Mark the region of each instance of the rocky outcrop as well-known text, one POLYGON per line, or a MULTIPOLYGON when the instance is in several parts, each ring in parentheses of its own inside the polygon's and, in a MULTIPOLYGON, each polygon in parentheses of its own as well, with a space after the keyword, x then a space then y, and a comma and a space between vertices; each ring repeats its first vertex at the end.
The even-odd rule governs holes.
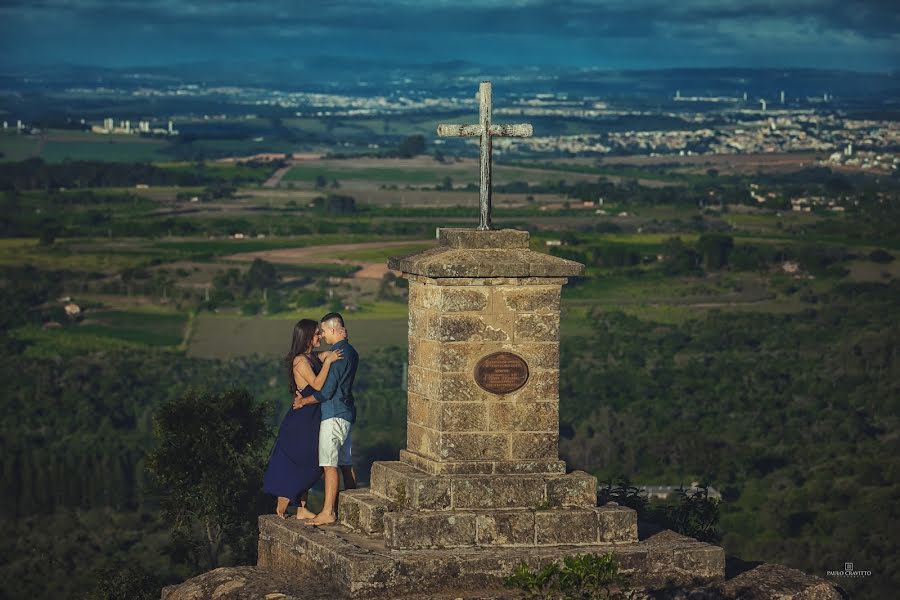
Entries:
MULTIPOLYGON (((823 579, 782 565, 763 563, 751 568, 737 559, 729 558, 729 571, 741 571, 724 580, 708 584, 641 592, 635 600, 846 600, 850 597, 842 589, 823 579)), ((234 567, 217 569, 191 579, 180 585, 164 588, 161 600, 337 600, 343 597, 314 574, 286 577, 284 571, 255 567, 234 567)), ((395 600, 513 600, 521 597, 517 593, 500 588, 483 588, 476 593, 469 592, 461 593, 453 589, 453 580, 448 580, 444 589, 437 589, 425 594, 413 593, 400 596, 393 594, 374 597, 395 600)))
POLYGON ((843 589, 821 578, 778 564, 763 563, 751 569, 742 572, 725 580, 690 589, 670 590, 651 595, 654 600, 844 600, 850 598, 843 589))
POLYGON ((299 578, 290 576, 282 571, 246 566, 220 568, 204 573, 181 584, 162 588, 161 600, 246 600, 250 599, 269 600, 325 600, 335 598, 334 592, 313 577, 299 578))

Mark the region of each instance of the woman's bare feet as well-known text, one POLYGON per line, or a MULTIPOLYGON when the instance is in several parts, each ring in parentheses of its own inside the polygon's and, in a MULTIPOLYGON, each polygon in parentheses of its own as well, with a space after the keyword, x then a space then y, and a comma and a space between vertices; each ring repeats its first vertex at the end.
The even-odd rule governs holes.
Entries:
POLYGON ((300 506, 297 511, 296 518, 299 520, 303 520, 315 518, 316 514, 306 508, 306 507, 300 506))
POLYGON ((310 525, 327 525, 332 524, 336 522, 336 516, 334 513, 326 514, 323 512, 317 515, 312 519, 305 521, 305 524, 310 525))

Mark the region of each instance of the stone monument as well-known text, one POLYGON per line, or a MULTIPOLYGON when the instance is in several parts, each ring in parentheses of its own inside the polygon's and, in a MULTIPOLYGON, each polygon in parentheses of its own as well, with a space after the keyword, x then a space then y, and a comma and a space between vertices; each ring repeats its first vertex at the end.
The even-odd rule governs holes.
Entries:
POLYGON ((653 588, 724 578, 724 550, 668 531, 639 541, 635 510, 613 504, 597 506, 597 478, 580 471, 568 472, 558 453, 559 421, 559 335, 561 286, 584 270, 581 264, 530 250, 528 232, 491 229, 490 211, 491 135, 531 135, 531 125, 493 125, 490 120, 490 82, 481 83, 481 119, 478 125, 439 125, 438 134, 481 136, 481 221, 478 229, 440 229, 438 246, 416 255, 391 259, 388 264, 409 280, 407 443, 398 460, 373 463, 370 488, 345 491, 339 495, 339 526, 315 528, 271 515, 260 517, 259 566, 296 568, 305 566, 326 574, 343 594, 390 596, 412 591, 425 592, 449 586, 458 591, 496 586, 522 561, 535 568, 570 554, 613 552, 636 586, 653 588))

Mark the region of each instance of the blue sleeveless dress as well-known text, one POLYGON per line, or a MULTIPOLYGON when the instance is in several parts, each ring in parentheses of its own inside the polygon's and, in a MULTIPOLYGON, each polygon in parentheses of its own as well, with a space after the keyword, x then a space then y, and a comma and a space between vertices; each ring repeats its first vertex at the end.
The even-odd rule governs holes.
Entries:
MULTIPOLYGON (((321 420, 321 405, 316 403, 297 409, 290 408, 281 423, 277 437, 271 453, 263 482, 263 491, 276 496, 285 497, 296 503, 299 496, 313 486, 320 478, 322 471, 318 458, 318 437, 321 420)), ((318 356, 314 355, 309 361, 314 373, 318 374, 322 366, 318 356)), ((300 391, 302 397, 310 396, 314 390, 308 385, 300 391)))

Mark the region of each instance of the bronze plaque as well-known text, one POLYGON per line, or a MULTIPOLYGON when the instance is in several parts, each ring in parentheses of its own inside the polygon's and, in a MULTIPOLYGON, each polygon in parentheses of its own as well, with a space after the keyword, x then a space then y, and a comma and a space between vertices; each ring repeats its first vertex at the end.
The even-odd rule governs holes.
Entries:
POLYGON ((476 365, 474 375, 476 383, 483 389, 494 394, 507 394, 517 390, 524 386, 529 376, 528 364, 518 355, 508 352, 496 352, 482 358, 476 365))

